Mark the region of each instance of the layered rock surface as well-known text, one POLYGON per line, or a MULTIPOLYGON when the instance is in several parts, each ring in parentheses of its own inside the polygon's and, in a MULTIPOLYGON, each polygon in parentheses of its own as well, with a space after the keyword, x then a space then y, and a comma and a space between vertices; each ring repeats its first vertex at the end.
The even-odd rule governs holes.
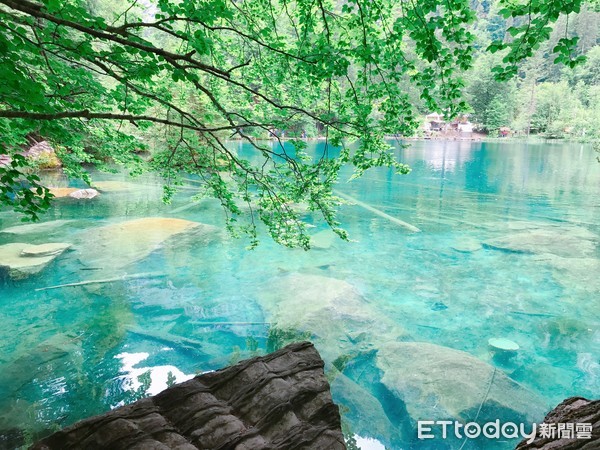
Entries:
POLYGON ((323 369, 324 363, 312 344, 305 342, 291 345, 267 356, 250 359, 222 370, 204 374, 170 388, 157 395, 83 421, 47 437, 33 446, 33 450, 106 449, 116 450, 127 449, 178 449, 182 450, 203 449, 257 450, 266 449, 345 449, 338 408, 333 404, 323 369))
POLYGON ((516 450, 594 450, 600 449, 600 400, 590 401, 580 397, 571 397, 564 401, 548 414, 544 420, 544 424, 554 424, 555 437, 542 437, 538 427, 537 437, 530 443, 523 441, 517 446, 516 450), (566 424, 570 423, 575 431, 574 436, 566 436, 564 432, 559 436, 557 424, 566 424), (592 427, 589 434, 589 440, 587 437, 583 438, 577 432, 577 424, 590 424, 592 427))

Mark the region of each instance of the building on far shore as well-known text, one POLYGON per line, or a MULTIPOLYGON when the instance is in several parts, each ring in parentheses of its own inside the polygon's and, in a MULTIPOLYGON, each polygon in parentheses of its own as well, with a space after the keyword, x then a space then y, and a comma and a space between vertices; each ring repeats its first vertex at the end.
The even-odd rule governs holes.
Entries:
POLYGON ((426 138, 434 138, 471 139, 473 136, 474 126, 469 120, 469 116, 467 115, 458 116, 451 121, 446 121, 443 115, 439 113, 431 113, 425 116, 422 129, 426 138))
POLYGON ((445 129, 446 123, 442 114, 436 113, 431 113, 426 116, 424 124, 424 130, 432 132, 440 132, 445 129))
POLYGON ((466 122, 459 122, 457 125, 457 131, 458 131, 461 138, 471 138, 473 134, 473 124, 467 120, 466 122))

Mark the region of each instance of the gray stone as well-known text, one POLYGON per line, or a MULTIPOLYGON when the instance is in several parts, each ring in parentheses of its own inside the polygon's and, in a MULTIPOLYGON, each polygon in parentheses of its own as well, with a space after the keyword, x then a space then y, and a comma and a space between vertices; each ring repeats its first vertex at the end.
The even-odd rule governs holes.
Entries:
POLYGON ((292 273, 269 281, 268 286, 261 290, 259 301, 264 309, 267 320, 280 330, 292 330, 311 333, 313 339, 326 359, 332 361, 341 356, 369 350, 391 339, 397 339, 406 335, 405 331, 392 320, 367 301, 354 286, 346 281, 330 277, 300 273, 292 273), (359 341, 353 342, 349 337, 364 333, 359 341))
POLYGON ((39 142, 34 141, 32 145, 21 154, 29 159, 35 161, 38 167, 42 169, 55 169, 61 167, 61 160, 58 158, 54 149, 47 141, 43 140, 39 142))
POLYGON ((322 249, 329 249, 335 242, 337 240, 342 239, 329 229, 318 232, 311 236, 311 240, 310 242, 311 248, 322 249))
POLYGON ((53 260, 70 247, 70 244, 48 244, 39 246, 22 243, 11 243, 0 246, 0 269, 5 270, 9 277, 16 280, 20 280, 36 274, 40 272, 52 262, 53 260))
MULTIPOLYGON (((117 272, 130 264, 143 259, 156 250, 162 247, 171 238, 177 237, 178 243, 189 246, 201 244, 206 236, 217 236, 218 228, 209 225, 176 218, 148 217, 115 223, 94 229, 89 229, 80 245, 81 261, 88 266, 102 268, 102 277, 117 272)), ((181 257, 181 253, 176 255, 180 264, 188 265, 190 261, 181 257)))
POLYGON ((418 342, 390 342, 378 348, 377 365, 383 372, 382 383, 405 403, 408 412, 414 420, 439 420, 453 418, 469 420, 483 404, 510 411, 532 421, 539 420, 542 416, 546 405, 543 400, 510 378, 498 369, 465 352, 428 343, 418 342))
POLYGON ((482 249, 481 243, 473 239, 462 239, 455 242, 451 247, 454 250, 463 253, 472 253, 482 249))
POLYGON ((55 256, 59 255, 71 247, 71 244, 61 243, 47 243, 49 244, 33 245, 29 246, 23 249, 20 256, 29 257, 36 257, 55 256))
POLYGON ((589 434, 589 438, 577 438, 577 433, 572 437, 564 437, 564 434, 556 432, 552 437, 542 437, 538 427, 538 432, 536 437, 530 444, 523 440, 516 448, 516 450, 593 450, 600 449, 600 400, 591 401, 580 397, 572 397, 565 400, 547 415, 544 420, 544 424, 554 424, 554 430, 557 430, 558 424, 570 424, 576 432, 577 424, 590 424, 592 427, 589 434))
POLYGON ((598 236, 581 227, 565 226, 567 227, 551 227, 528 229, 507 234, 501 237, 488 240, 484 242, 484 245, 489 248, 518 253, 541 254, 551 254, 563 257, 572 257, 579 258, 591 255, 595 252, 598 236))
POLYGON ((94 189, 81 189, 68 194, 69 197, 77 199, 90 199, 94 198, 99 195, 98 191, 94 189))
POLYGON ((311 343, 305 342, 290 345, 272 354, 247 360, 222 370, 204 374, 170 388, 157 395, 80 422, 54 434, 33 445, 32 450, 108 449, 112 450, 137 449, 226 449, 235 450, 320 449, 345 450, 338 407, 332 401, 328 383, 323 371, 324 363, 311 343))
POLYGON ((15 235, 38 234, 44 234, 52 232, 74 221, 70 220, 55 220, 53 221, 34 223, 20 225, 3 229, 0 230, 0 233, 7 234, 15 235))

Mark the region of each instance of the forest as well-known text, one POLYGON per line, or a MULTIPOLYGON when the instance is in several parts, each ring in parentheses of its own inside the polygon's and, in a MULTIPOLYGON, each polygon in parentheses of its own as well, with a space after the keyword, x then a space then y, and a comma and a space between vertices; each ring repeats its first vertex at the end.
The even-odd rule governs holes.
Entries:
POLYGON ((478 19, 474 25, 474 33, 477 38, 475 46, 479 49, 473 68, 466 76, 467 81, 466 94, 473 113, 473 121, 479 124, 481 129, 494 135, 500 127, 508 127, 521 136, 534 134, 549 138, 567 138, 583 140, 592 140, 600 137, 600 45, 600 14, 593 5, 583 5, 581 13, 573 16, 562 16, 556 21, 549 40, 543 44, 533 57, 521 66, 517 77, 507 83, 500 83, 494 79, 490 70, 501 58, 497 55, 486 53, 485 50, 493 39, 504 39, 508 27, 505 19, 499 13, 502 7, 499 1, 472 1, 472 6, 477 11, 478 19), (576 39, 575 53, 585 57, 585 62, 573 69, 567 66, 554 64, 553 51, 561 38, 576 39))

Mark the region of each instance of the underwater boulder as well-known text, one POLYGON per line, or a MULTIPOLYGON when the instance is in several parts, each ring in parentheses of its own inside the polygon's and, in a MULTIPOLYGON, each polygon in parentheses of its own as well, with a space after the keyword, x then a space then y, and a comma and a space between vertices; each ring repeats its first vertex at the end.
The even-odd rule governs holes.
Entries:
POLYGON ((563 257, 551 254, 542 254, 535 256, 536 261, 546 265, 552 270, 554 279, 557 283, 570 290, 593 294, 597 294, 600 290, 600 278, 597 273, 600 273, 600 259, 592 257, 563 257))
POLYGON ((291 273, 271 281, 261 291, 260 300, 267 319, 275 327, 285 330, 294 330, 310 333, 318 346, 320 352, 328 360, 333 360, 342 355, 348 355, 370 350, 381 340, 395 339, 405 335, 405 332, 364 298, 352 284, 339 279, 311 274, 291 273))
POLYGON ((481 243, 474 239, 470 239, 465 238, 454 241, 451 247, 452 249, 461 253, 472 253, 478 251, 482 249, 481 243))
POLYGON ((311 248, 320 249, 328 249, 334 244, 336 240, 342 240, 334 232, 329 229, 327 229, 318 232, 311 236, 310 244, 311 248))
POLYGON ((6 272, 11 279, 20 280, 36 274, 40 272, 45 268, 56 258, 66 250, 71 247, 71 244, 63 243, 58 243, 38 245, 33 245, 22 243, 11 243, 0 246, 0 269, 6 272))
POLYGON ((483 423, 488 419, 494 420, 500 416, 512 418, 520 418, 529 422, 539 420, 547 409, 543 400, 523 386, 511 379, 500 370, 465 352, 424 342, 389 342, 378 349, 376 363, 383 373, 381 380, 384 385, 406 404, 407 410, 414 420, 440 420, 451 419, 474 420, 479 413, 478 421, 483 423))
POLYGON ((332 394, 335 402, 341 405, 343 417, 351 423, 350 431, 353 435, 366 436, 376 436, 390 448, 400 447, 401 443, 407 436, 403 435, 398 423, 392 421, 378 399, 367 388, 360 385, 332 367, 328 372, 333 379, 330 380, 332 394), (397 444, 396 447, 390 443, 397 444))
MULTIPOLYGON (((71 364, 71 359, 80 357, 82 344, 81 336, 77 336, 73 333, 62 333, 58 332, 38 343, 19 346, 15 354, 10 359, 6 361, 0 374, 0 383, 4 389, 18 391, 33 380, 37 380, 37 385, 42 384, 47 381, 48 376, 54 374, 59 366, 71 364)), ((2 402, 9 400, 2 398, 2 402)))
POLYGON ((218 229, 212 226, 186 220, 173 218, 149 217, 111 224, 88 231, 85 236, 85 240, 80 246, 80 260, 85 264, 95 267, 105 272, 109 272, 122 269, 126 266, 142 259, 165 244, 169 239, 175 237, 179 239, 187 235, 200 236, 217 234, 218 229))
POLYGON ((584 228, 572 226, 564 227, 550 227, 536 228, 513 232, 497 238, 490 239, 484 242, 484 246, 494 249, 517 253, 541 254, 545 253, 565 257, 581 257, 590 255, 595 252, 598 240, 598 236, 584 228))
POLYGON ((45 222, 32 223, 1 229, 0 233, 5 234, 16 235, 39 234, 46 234, 54 231, 62 227, 74 221, 70 220, 61 220, 63 219, 45 222))

